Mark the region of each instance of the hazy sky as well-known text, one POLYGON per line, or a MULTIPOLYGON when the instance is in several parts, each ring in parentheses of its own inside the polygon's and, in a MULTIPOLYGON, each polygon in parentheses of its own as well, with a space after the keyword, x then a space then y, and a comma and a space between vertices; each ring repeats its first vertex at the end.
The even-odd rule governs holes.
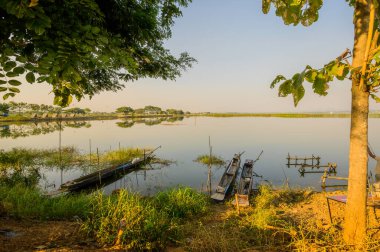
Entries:
MULTIPOLYGON (((183 12, 183 17, 176 20, 173 30, 173 37, 165 44, 176 55, 186 50, 199 62, 174 82, 151 79, 146 79, 127 84, 125 89, 116 93, 108 92, 78 102, 74 101, 72 106, 88 107, 96 111, 112 111, 121 106, 142 107, 146 105, 153 105, 165 108, 180 108, 187 111, 242 112, 292 112, 315 111, 333 111, 350 110, 350 81, 333 82, 328 96, 321 97, 312 93, 308 87, 305 97, 295 109, 291 98, 278 98, 276 90, 269 89, 269 85, 278 73, 288 77, 297 72, 301 72, 307 64, 317 68, 337 57, 347 48, 353 48, 353 26, 352 21, 353 11, 344 0, 326 0, 320 12, 319 20, 310 27, 296 26, 285 26, 280 18, 275 16, 273 9, 267 16, 261 12, 261 1, 243 0, 194 0, 183 12)), ((31 85, 25 84, 20 95, 14 101, 51 104, 53 99, 48 85, 40 84, 31 85)), ((371 109, 380 109, 380 105, 372 102, 371 109)))

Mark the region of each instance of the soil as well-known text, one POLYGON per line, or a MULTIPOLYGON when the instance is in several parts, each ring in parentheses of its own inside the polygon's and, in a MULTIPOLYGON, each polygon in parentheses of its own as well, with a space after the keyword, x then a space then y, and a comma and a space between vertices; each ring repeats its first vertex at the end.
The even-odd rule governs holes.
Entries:
POLYGON ((0 245, 0 251, 81 251, 85 250, 90 251, 104 251, 99 249, 93 240, 86 238, 79 232, 80 224, 76 222, 66 221, 47 221, 25 220, 18 220, 6 218, 1 218, 0 221, 0 245))

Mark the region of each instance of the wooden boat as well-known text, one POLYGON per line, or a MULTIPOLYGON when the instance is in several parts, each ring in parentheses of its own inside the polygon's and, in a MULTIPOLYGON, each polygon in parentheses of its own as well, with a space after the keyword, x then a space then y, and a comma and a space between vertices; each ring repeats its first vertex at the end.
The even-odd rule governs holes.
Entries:
POLYGON ((79 191, 98 184, 102 184, 102 180, 110 179, 109 178, 128 170, 133 170, 137 168, 141 165, 148 161, 149 157, 145 158, 136 158, 129 162, 120 165, 114 166, 97 171, 73 180, 67 182, 61 185, 59 191, 71 191, 69 192, 79 191))
POLYGON ((248 206, 249 204, 249 197, 252 191, 253 177, 253 165, 254 161, 250 159, 246 159, 244 164, 242 170, 237 190, 237 198, 239 202, 238 202, 240 206, 248 206))
POLYGON ((233 183, 235 180, 238 170, 239 170, 241 161, 240 158, 242 154, 235 154, 234 156, 226 168, 224 173, 217 187, 215 193, 210 197, 213 199, 217 201, 223 201, 225 198, 231 191, 233 183))

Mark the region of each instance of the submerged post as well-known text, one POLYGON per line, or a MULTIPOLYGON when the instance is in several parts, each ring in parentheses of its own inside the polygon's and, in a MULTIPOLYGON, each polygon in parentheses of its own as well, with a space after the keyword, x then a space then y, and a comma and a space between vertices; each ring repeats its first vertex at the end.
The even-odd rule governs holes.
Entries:
POLYGON ((211 197, 211 172, 212 156, 212 152, 211 139, 209 135, 209 158, 208 175, 208 181, 207 185, 209 194, 211 197))

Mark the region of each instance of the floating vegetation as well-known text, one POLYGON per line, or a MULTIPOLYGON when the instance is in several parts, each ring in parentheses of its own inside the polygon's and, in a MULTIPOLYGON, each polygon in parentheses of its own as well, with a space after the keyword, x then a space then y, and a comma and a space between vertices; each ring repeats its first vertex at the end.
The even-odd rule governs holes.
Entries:
MULTIPOLYGON (((92 153, 91 156, 92 163, 96 163, 98 158, 99 158, 99 163, 104 164, 112 164, 114 165, 123 163, 132 160, 133 158, 142 157, 145 155, 149 155, 152 150, 153 149, 145 148, 147 149, 141 148, 121 148, 117 150, 113 150, 102 153, 100 153, 98 157, 96 153, 92 153)), ((87 160, 90 160, 90 156, 88 155, 86 156, 87 160)))
POLYGON ((217 165, 221 166, 225 164, 225 162, 221 157, 213 155, 211 155, 211 159, 210 160, 210 155, 199 155, 195 161, 196 162, 203 163, 201 164, 209 165, 211 161, 211 165, 217 165))

